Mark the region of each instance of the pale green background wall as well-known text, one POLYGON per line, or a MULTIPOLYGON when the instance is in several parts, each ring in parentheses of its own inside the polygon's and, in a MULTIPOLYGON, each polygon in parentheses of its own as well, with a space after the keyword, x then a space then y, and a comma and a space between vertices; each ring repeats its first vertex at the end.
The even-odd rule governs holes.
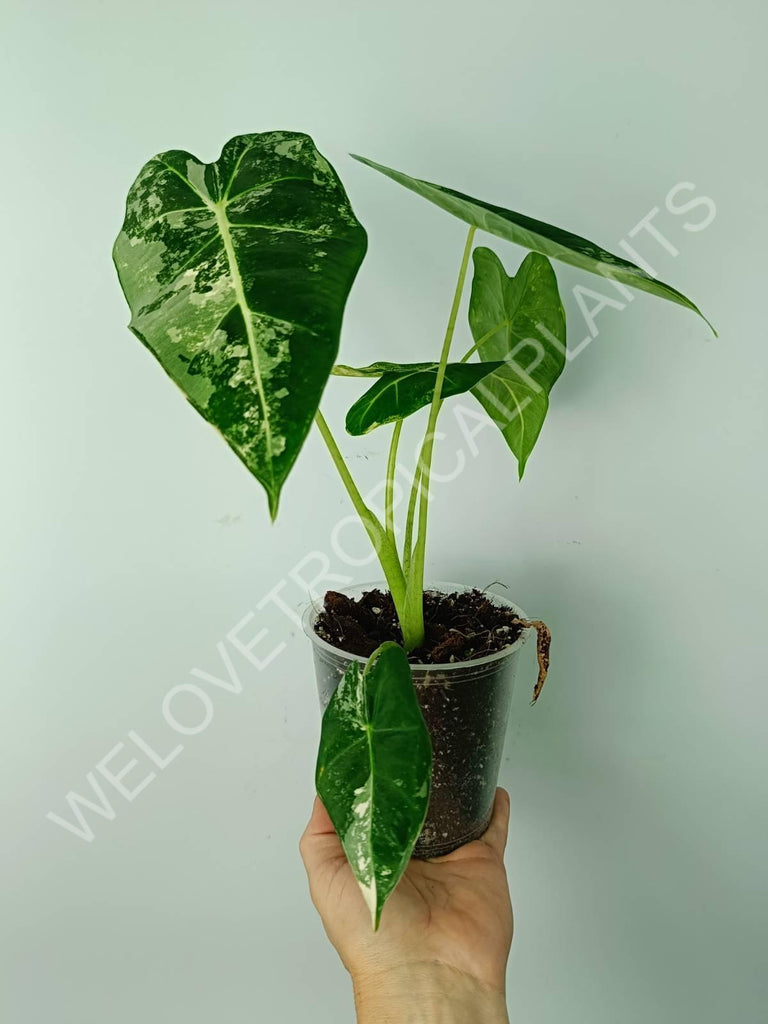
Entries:
MULTIPOLYGON (((230 135, 279 127, 308 130, 339 169, 372 242, 344 322, 343 353, 347 361, 424 356, 439 343, 465 231, 461 224, 348 159, 348 149, 567 226, 613 248, 647 212, 680 254, 675 258, 646 233, 634 241, 660 274, 700 302, 722 332, 716 343, 694 315, 649 297, 599 315, 600 335, 566 371, 522 487, 500 438, 484 431, 479 456, 439 495, 429 562, 432 575, 484 585, 500 578, 525 608, 548 619, 555 633, 552 675, 539 707, 529 709, 532 652, 516 694, 502 781, 512 791, 513 819, 508 857, 518 928, 508 977, 515 1024, 750 1024, 764 1019, 766 805, 765 310, 765 6, 757 2, 423 2, 61 2, 5 4, 3 36, 2 288, 3 592, 0 1018, 10 1024, 335 1022, 351 1019, 349 988, 309 903, 296 845, 310 806, 318 717, 306 644, 276 605, 256 605, 282 579, 290 607, 303 599, 287 572, 311 550, 325 552, 346 500, 315 437, 307 446, 272 529, 259 488, 132 340, 109 256, 126 190, 143 161, 162 148, 185 147, 210 161, 230 135), (211 696, 215 718, 131 804, 112 790, 114 821, 91 816, 96 839, 89 845, 47 819, 131 730, 166 754, 178 740, 162 717, 162 698, 194 669, 217 673, 217 642, 251 610, 245 637, 267 628, 258 654, 290 644, 263 673, 241 660, 242 695, 196 680, 211 696), (717 219, 699 233, 665 209, 665 195, 680 181, 715 200, 717 219)), ((381 438, 345 445, 363 481, 375 481, 381 438)), ((561 267, 574 343, 587 333, 570 289, 595 282, 561 267)), ((338 425, 353 384, 334 383, 325 406, 338 425)), ((444 467, 462 437, 449 417, 444 467)), ((332 568, 365 580, 372 568, 349 569, 333 554, 332 568)), ((152 765, 142 759, 126 781, 136 786, 152 765)), ((497 244, 511 268, 523 253, 497 244)), ((176 707, 192 721, 197 704, 176 707)))

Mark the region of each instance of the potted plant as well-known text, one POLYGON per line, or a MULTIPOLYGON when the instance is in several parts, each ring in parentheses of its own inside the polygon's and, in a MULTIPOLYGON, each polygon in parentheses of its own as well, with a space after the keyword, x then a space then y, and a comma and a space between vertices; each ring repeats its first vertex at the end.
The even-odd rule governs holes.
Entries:
POLYGON ((536 629, 539 672, 532 700, 536 701, 548 671, 549 632, 541 620, 531 621, 510 601, 452 584, 425 588, 424 576, 432 460, 438 416, 445 400, 464 393, 478 401, 502 432, 522 475, 547 413, 549 394, 567 362, 565 317, 551 260, 559 260, 611 280, 618 289, 637 288, 701 313, 689 299, 633 264, 570 232, 358 157, 361 161, 467 223, 468 231, 441 350, 419 362, 400 364, 384 361, 361 367, 336 363, 344 306, 365 253, 368 239, 334 170, 305 133, 271 132, 234 137, 210 165, 180 150, 163 152, 144 165, 128 194, 124 224, 114 246, 114 262, 131 312, 130 328, 265 488, 271 518, 276 517, 281 490, 314 423, 320 432, 347 493, 376 551, 385 584, 327 595, 322 609, 308 608, 304 625, 312 640, 324 718, 315 780, 371 911, 374 926, 411 855, 436 856, 480 835, 488 823, 498 772, 517 655, 527 631, 536 629), (371 379, 371 385, 347 412, 346 429, 355 437, 390 424, 391 442, 386 465, 384 515, 366 505, 318 405, 330 375, 371 379), (405 419, 426 406, 429 416, 400 529, 394 501, 398 447, 405 419), (477 229, 531 250, 511 276, 492 249, 473 246, 477 229), (472 342, 457 361, 451 357, 459 306, 472 263, 469 321, 472 342))

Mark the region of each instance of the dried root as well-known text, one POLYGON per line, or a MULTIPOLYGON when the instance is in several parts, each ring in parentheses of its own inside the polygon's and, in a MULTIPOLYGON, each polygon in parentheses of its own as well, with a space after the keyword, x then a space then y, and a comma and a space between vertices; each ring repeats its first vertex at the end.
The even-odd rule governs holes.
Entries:
POLYGON ((519 618, 514 621, 524 627, 535 629, 537 634, 537 645, 538 675, 532 698, 531 705, 535 704, 540 694, 547 676, 550 662, 551 632, 548 626, 542 620, 528 620, 519 618))

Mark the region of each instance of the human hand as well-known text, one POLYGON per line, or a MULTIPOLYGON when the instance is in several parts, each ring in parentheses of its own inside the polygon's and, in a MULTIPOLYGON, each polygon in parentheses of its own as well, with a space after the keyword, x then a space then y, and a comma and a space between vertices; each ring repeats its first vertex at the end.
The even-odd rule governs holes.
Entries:
POLYGON ((318 797, 299 847, 309 879, 311 895, 327 933, 352 978, 359 1024, 417 1021, 426 1024, 431 1021, 494 1024, 506 1023, 505 972, 513 931, 512 911, 503 857, 509 822, 509 795, 498 788, 490 827, 481 838, 445 856, 428 860, 412 860, 384 907, 378 933, 371 929, 370 916, 327 812, 318 797))

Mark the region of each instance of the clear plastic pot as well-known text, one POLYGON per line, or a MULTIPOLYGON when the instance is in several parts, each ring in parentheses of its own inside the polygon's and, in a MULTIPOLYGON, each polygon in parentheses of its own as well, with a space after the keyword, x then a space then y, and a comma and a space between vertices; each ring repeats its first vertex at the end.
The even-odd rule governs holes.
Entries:
MULTIPOLYGON (((443 855, 481 836, 489 824, 498 777, 519 651, 527 636, 526 630, 516 642, 500 652, 474 660, 438 665, 416 664, 411 665, 416 693, 431 737, 433 749, 433 769, 430 801, 426 821, 413 856, 425 858, 443 855)), ((321 709, 325 709, 342 676, 352 661, 365 662, 365 658, 338 650, 319 637, 313 628, 320 607, 310 605, 304 613, 303 628, 312 642, 317 683, 321 709)), ((472 588, 449 583, 435 583, 425 589, 446 593, 463 592, 472 588)), ((386 589, 385 584, 374 583, 345 588, 342 592, 354 598, 373 588, 386 589)), ((522 619, 527 616, 518 606, 498 595, 487 595, 491 600, 514 610, 522 619)))

